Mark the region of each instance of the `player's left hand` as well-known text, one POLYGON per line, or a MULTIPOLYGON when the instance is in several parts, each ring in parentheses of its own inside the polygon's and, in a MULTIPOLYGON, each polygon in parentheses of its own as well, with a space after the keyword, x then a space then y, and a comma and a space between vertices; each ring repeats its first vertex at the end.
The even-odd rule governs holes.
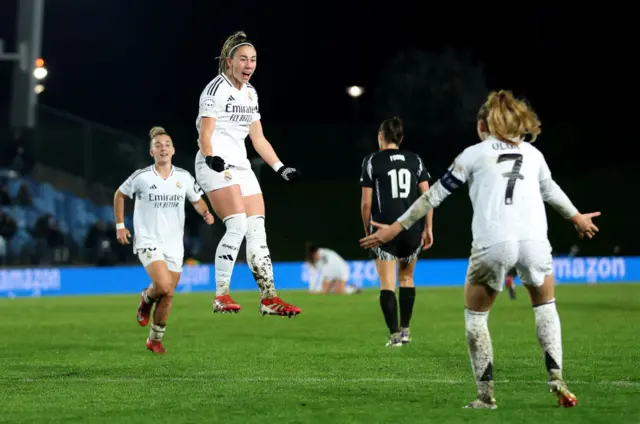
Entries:
POLYGON ((209 225, 212 225, 215 221, 214 216, 208 211, 207 211, 203 214, 203 218, 205 222, 209 225))
POLYGON ((601 215, 601 212, 592 212, 594 213, 578 214, 571 219, 580 237, 582 240, 585 236, 590 239, 594 237, 599 230, 599 229, 594 223, 593 225, 592 219, 601 215))
POLYGON ((431 229, 426 229, 422 232, 421 241, 422 250, 426 250, 432 247, 434 241, 433 238, 433 233, 431 229))
POLYGON ((378 223, 374 221, 370 221, 371 226, 378 228, 379 230, 372 234, 361 239, 360 242, 361 247, 367 249, 376 247, 387 243, 396 237, 403 229, 399 222, 395 222, 391 225, 378 223))
POLYGON ((295 168, 283 166, 277 171, 284 180, 289 182, 294 181, 301 177, 301 175, 300 171, 295 168))

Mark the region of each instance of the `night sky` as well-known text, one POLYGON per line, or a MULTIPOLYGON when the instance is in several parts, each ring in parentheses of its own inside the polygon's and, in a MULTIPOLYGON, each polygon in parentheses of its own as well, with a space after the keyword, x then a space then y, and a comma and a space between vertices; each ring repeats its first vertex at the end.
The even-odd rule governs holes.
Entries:
MULTIPOLYGON (((493 2, 477 2, 464 8, 456 1, 446 10, 441 2, 343 2, 337 1, 282 3, 259 1, 228 2, 187 0, 123 0, 93 1, 46 0, 43 51, 50 73, 41 102, 114 127, 150 126, 157 123, 168 126, 175 122, 191 125, 195 119, 200 91, 217 72, 217 58, 223 39, 234 30, 245 30, 258 49, 258 67, 251 83, 258 89, 263 117, 277 121, 321 121, 349 119, 350 104, 344 88, 355 83, 369 89, 377 83, 382 68, 393 54, 410 46, 433 51, 448 45, 469 51, 475 60, 484 66, 488 88, 508 88, 531 101, 542 117, 566 117, 591 119, 629 117, 633 111, 624 107, 635 84, 631 59, 637 56, 631 35, 634 29, 631 12, 594 2, 595 8, 567 6, 558 1, 552 6, 513 2, 501 6, 493 2)), ((15 0, 3 0, 0 16, 0 37, 5 38, 7 49, 13 51, 15 0)), ((10 64, 0 62, 0 99, 6 103, 10 78, 10 64)), ((361 99, 365 119, 372 112, 366 93, 361 99)))

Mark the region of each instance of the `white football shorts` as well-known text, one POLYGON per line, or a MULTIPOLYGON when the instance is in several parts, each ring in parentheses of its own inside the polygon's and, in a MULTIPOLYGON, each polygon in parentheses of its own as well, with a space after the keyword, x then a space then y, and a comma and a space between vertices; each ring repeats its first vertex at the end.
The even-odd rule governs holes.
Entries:
POLYGON ((239 185, 243 197, 249 196, 262 193, 259 183, 252 169, 245 169, 231 168, 222 172, 217 172, 208 167, 202 154, 199 151, 196 155, 195 166, 195 172, 196 180, 205 192, 209 192, 234 185, 239 185))
POLYGON ((335 265, 330 265, 326 266, 321 270, 322 278, 316 278, 315 281, 310 281, 310 285, 309 290, 312 292, 317 292, 322 291, 322 283, 325 281, 333 282, 338 281, 343 281, 348 282, 350 275, 349 267, 341 266, 337 264, 335 265))
POLYGON ((182 272, 183 261, 183 257, 176 257, 170 256, 164 253, 161 249, 157 248, 144 248, 142 249, 138 249, 137 253, 139 259, 145 268, 153 262, 158 261, 162 261, 166 262, 169 271, 180 273, 182 272))
POLYGON ((515 267, 523 284, 535 287, 542 285, 546 276, 553 274, 553 263, 550 243, 546 241, 519 241, 517 242, 505 242, 483 248, 472 248, 466 277, 466 281, 470 283, 485 284, 499 292, 503 290, 506 277, 509 271, 515 267))

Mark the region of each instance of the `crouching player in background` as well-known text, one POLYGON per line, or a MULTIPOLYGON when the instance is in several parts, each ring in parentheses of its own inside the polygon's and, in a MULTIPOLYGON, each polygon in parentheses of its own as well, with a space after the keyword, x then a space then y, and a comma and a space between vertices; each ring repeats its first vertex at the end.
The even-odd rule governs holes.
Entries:
POLYGON ((306 260, 310 267, 309 286, 310 293, 322 293, 327 294, 331 293, 340 294, 344 294, 361 293, 361 288, 349 283, 350 272, 348 263, 336 252, 327 248, 321 248, 311 243, 307 243, 306 256, 306 260))
POLYGON ((156 304, 148 339, 146 343, 147 349, 156 353, 166 353, 162 340, 171 307, 173 294, 180 278, 183 263, 184 249, 183 241, 186 197, 209 226, 214 223, 214 219, 202 197, 203 193, 189 172, 172 165, 171 160, 175 152, 171 137, 160 127, 153 127, 150 132, 151 143, 150 154, 154 159, 154 165, 136 171, 119 187, 114 196, 114 207, 118 242, 128 245, 130 234, 124 223, 124 200, 125 196, 135 200, 133 223, 134 230, 133 247, 153 283, 143 290, 137 312, 137 320, 140 326, 146 326, 149 322, 153 305, 156 304))

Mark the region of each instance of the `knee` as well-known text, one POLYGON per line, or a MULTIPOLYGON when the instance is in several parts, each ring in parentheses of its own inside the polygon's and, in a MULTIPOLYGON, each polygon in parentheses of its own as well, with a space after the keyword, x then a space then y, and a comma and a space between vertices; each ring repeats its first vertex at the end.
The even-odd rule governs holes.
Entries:
POLYGON ((224 219, 224 223, 226 227, 226 234, 231 235, 237 237, 241 240, 245 237, 248 228, 247 217, 245 213, 239 213, 228 216, 224 219))
POLYGON ((265 216, 263 215, 255 215, 247 218, 247 240, 266 240, 265 216))
POLYGON ((171 278, 162 278, 155 282, 156 286, 155 288, 155 292, 158 297, 163 297, 168 296, 168 295, 173 293, 173 290, 171 278))
POLYGON ((405 288, 409 288, 414 287, 414 280, 412 275, 399 275, 399 286, 405 288))

